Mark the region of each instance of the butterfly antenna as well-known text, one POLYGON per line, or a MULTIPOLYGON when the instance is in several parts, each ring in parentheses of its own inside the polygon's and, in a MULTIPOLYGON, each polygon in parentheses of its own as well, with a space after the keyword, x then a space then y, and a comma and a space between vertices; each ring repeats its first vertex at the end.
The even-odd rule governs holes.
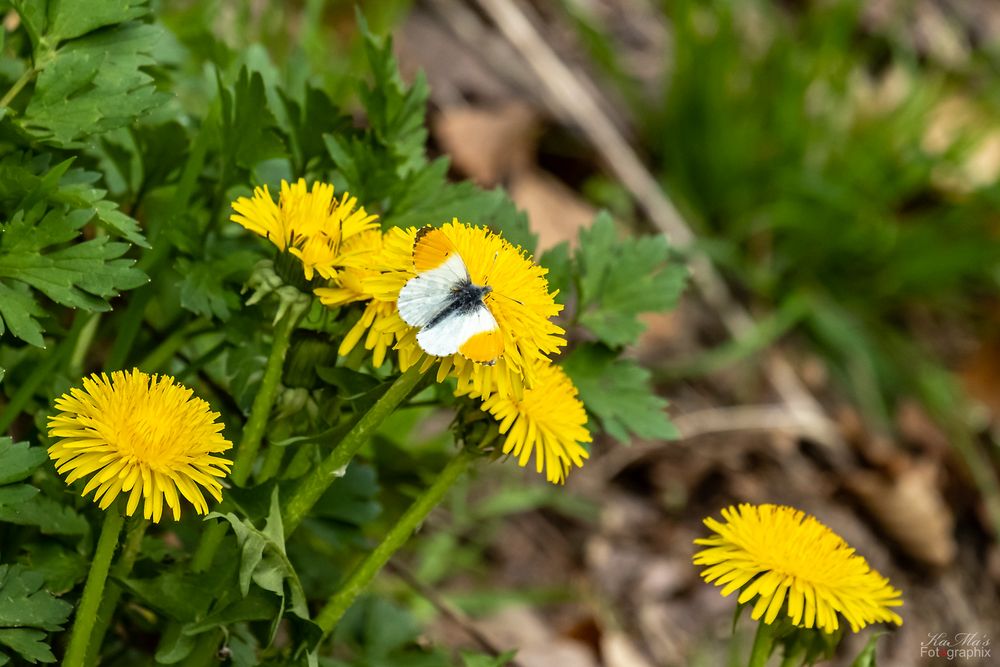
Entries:
POLYGON ((495 269, 498 259, 499 255, 499 251, 495 251, 494 256, 493 263, 490 270, 486 274, 484 282, 484 286, 489 286, 489 281, 493 271, 495 269))

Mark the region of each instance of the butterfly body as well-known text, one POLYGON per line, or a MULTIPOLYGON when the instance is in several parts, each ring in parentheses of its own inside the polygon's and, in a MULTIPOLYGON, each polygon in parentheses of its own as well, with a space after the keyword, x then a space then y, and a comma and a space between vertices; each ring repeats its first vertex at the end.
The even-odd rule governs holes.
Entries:
POLYGON ((400 315, 407 324, 418 328, 417 342, 426 353, 436 356, 446 356, 458 353, 476 362, 487 364, 495 363, 503 349, 503 341, 497 322, 486 303, 486 297, 493 291, 489 285, 478 285, 473 282, 463 259, 446 235, 439 229, 425 228, 418 232, 414 245, 414 267, 417 275, 406 283, 400 291, 398 305, 400 315))

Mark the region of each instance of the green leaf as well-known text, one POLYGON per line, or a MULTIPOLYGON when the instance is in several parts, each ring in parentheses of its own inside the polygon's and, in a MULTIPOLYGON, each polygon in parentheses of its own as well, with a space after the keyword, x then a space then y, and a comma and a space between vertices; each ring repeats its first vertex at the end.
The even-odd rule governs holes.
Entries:
POLYGON ((0 485, 10 484, 25 479, 47 459, 46 450, 40 447, 30 447, 27 442, 14 443, 10 437, 0 437, 0 485))
POLYGON ((245 67, 240 70, 235 86, 231 91, 222 85, 221 78, 218 82, 222 113, 222 153, 239 166, 250 169, 262 161, 284 155, 284 145, 275 130, 277 123, 269 108, 263 78, 259 72, 251 72, 245 67))
POLYGON ((580 245, 577 254, 578 268, 580 272, 579 321, 603 342, 612 347, 623 346, 634 342, 646 327, 637 319, 640 313, 663 311, 673 307, 683 288, 687 271, 681 264, 668 263, 669 245, 662 235, 618 240, 614 224, 609 214, 601 212, 591 227, 580 229, 580 245))
MULTIPOLYGON (((222 590, 231 585, 232 570, 224 566, 222 570, 194 574, 169 570, 154 578, 148 579, 129 578, 120 582, 142 601, 173 619, 180 622, 190 622, 203 617, 208 610, 213 600, 222 590)), ((224 559, 216 559, 228 564, 224 559)))
POLYGON ((324 494, 314 510, 313 515, 361 526, 378 517, 381 512, 381 506, 376 498, 379 490, 376 471, 373 467, 359 463, 351 463, 342 477, 333 482, 324 494))
POLYGON ((408 88, 403 82, 393 50, 391 37, 377 37, 370 32, 366 21, 359 15, 359 25, 364 41, 365 54, 374 79, 371 86, 361 86, 359 93, 362 104, 365 109, 372 134, 381 145, 387 148, 397 166, 397 173, 402 176, 416 169, 426 162, 425 147, 428 133, 425 124, 426 106, 430 91, 423 73, 418 74, 412 86, 408 88))
MULTIPOLYGON (((91 211, 80 209, 68 212, 57 209, 47 211, 40 202, 28 211, 18 211, 8 223, 0 225, 0 278, 22 283, 40 292, 57 303, 93 312, 109 310, 108 299, 118 295, 119 291, 138 287, 148 281, 144 273, 134 267, 134 260, 121 258, 130 246, 124 243, 110 242, 105 236, 69 245, 62 245, 75 239, 92 215, 91 211)), ((9 286, 0 290, 0 312, 12 333, 33 344, 41 346, 41 330, 34 317, 40 315, 40 310, 32 295, 21 287, 15 290, 9 286)))
POLYGON ((72 609, 72 605, 56 598, 42 588, 44 580, 40 574, 29 570, 20 565, 0 565, 0 628, 35 628, 48 631, 58 630, 67 619, 72 609))
POLYGON ((45 311, 37 304, 25 285, 15 285, 12 289, 0 281, 0 336, 9 330, 12 335, 37 347, 45 347, 42 335, 42 327, 36 318, 45 315, 45 311))
POLYGON ((34 92, 20 122, 23 128, 40 139, 70 148, 78 138, 124 126, 166 101, 169 96, 156 90, 153 78, 142 69, 156 64, 150 54, 162 36, 162 29, 154 25, 132 23, 98 32, 67 42, 58 48, 39 74, 34 92))
POLYGON ((243 250, 234 251, 230 251, 217 258, 203 258, 196 261, 185 258, 178 259, 177 268, 182 277, 179 283, 180 302, 183 307, 197 314, 217 318, 223 321, 228 320, 232 311, 238 309, 241 303, 239 289, 259 257, 255 252, 243 250))
POLYGON ((14 650, 30 663, 35 664, 39 662, 50 663, 57 661, 48 645, 45 641, 46 633, 37 630, 21 629, 0 629, 0 644, 14 650))
POLYGON ((605 432, 620 442, 628 443, 632 436, 647 439, 670 439, 678 437, 678 433, 665 412, 668 402, 655 394, 650 382, 650 372, 629 359, 620 359, 614 351, 600 345, 588 344, 579 347, 567 356, 562 365, 567 374, 572 378, 588 411, 598 419, 605 432))
POLYGON ((556 301, 562 304, 566 304, 566 300, 572 286, 573 276, 573 265, 568 242, 563 242, 544 252, 538 263, 549 271, 546 275, 550 291, 558 291, 556 301))
POLYGON ((141 17, 148 13, 147 0, 50 0, 49 9, 50 22, 47 36, 53 43, 81 36, 98 28, 117 24, 141 17))
POLYGON ((232 526, 241 550, 239 581, 242 596, 248 596, 252 582, 261 588, 277 595, 281 601, 280 612, 274 616, 271 631, 272 641, 286 606, 296 616, 307 621, 310 617, 305 594, 298 576, 285 551, 284 535, 277 487, 272 494, 270 511, 263 529, 258 529, 249 521, 241 519, 234 513, 223 514, 213 513, 206 518, 225 518, 232 526), (287 596, 285 586, 289 586, 287 596))
POLYGON ((851 664, 851 667, 877 667, 876 652, 876 648, 879 638, 887 633, 882 632, 876 632, 870 637, 862 650, 851 664))
POLYGON ((54 541, 36 542, 25 546, 28 554, 25 560, 32 570, 42 575, 44 579, 46 589, 54 594, 59 595, 66 593, 85 578, 89 569, 89 561, 77 551, 66 549, 54 541))
POLYGON ((516 656, 517 650, 509 650, 498 656, 494 656, 468 652, 464 651, 460 652, 463 662, 463 667, 503 667, 509 663, 516 656))
POLYGON ((36 526, 46 535, 65 535, 72 536, 85 534, 88 529, 88 524, 85 518, 71 507, 64 505, 45 495, 37 493, 22 502, 6 504, 0 504, 0 521, 19 525, 36 526))
POLYGON ((39 489, 27 484, 21 484, 17 485, 11 485, 0 487, 0 511, 9 506, 22 503, 32 498, 40 493, 39 489))

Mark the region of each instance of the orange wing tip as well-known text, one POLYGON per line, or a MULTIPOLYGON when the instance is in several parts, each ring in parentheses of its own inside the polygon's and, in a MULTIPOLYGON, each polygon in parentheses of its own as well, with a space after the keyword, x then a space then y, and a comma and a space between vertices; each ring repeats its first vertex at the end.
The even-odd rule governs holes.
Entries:
POLYGON ((501 356, 503 349, 503 339, 499 329, 475 334, 459 347, 459 353, 471 361, 491 365, 501 356))
POLYGON ((419 273, 434 269, 444 264, 456 251, 455 247, 447 236, 442 230, 431 227, 424 227, 417 231, 414 243, 413 250, 414 269, 419 273))

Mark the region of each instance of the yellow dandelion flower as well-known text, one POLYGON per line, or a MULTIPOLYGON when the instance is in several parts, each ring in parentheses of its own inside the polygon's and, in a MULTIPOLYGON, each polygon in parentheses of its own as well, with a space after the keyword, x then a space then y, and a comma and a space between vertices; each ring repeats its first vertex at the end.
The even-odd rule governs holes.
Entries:
MULTIPOLYGON (((440 228, 460 255, 474 284, 490 286, 491 290, 482 299, 497 323, 502 339, 502 351, 494 364, 477 363, 459 353, 443 357, 425 356, 417 341, 417 329, 406 324, 395 309, 384 311, 383 316, 373 315, 371 327, 380 336, 391 334, 399 351, 399 363, 403 370, 418 362, 428 368, 439 363, 438 380, 454 374, 465 393, 473 391, 485 398, 496 392, 505 397, 521 395, 525 386, 532 386, 534 368, 565 345, 564 331, 550 320, 563 309, 556 303, 545 279, 546 269, 537 265, 520 249, 484 227, 465 225, 455 220, 440 228)), ((379 274, 364 281, 364 289, 377 303, 395 304, 403 286, 418 274, 414 266, 413 249, 418 230, 393 228, 386 232, 378 264, 379 274)))
POLYGON ((73 388, 54 402, 59 414, 49 418, 49 435, 58 441, 47 450, 60 474, 67 474, 67 485, 92 474, 82 492, 83 497, 96 489, 93 500, 103 509, 108 508, 120 493, 129 494, 125 513, 131 517, 142 498, 144 518, 159 522, 165 501, 177 521, 181 516, 179 495, 187 499, 199 514, 206 514, 209 508, 199 486, 204 488, 217 501, 221 500, 221 479, 228 473, 232 462, 215 455, 230 449, 232 444, 222 436, 223 426, 205 401, 192 396, 192 390, 176 383, 172 377, 152 375, 134 369, 130 372, 115 371, 110 376, 95 374, 83 380, 83 388, 73 388))
POLYGON ((382 365, 395 340, 393 333, 384 331, 375 323, 390 317, 394 310, 394 304, 372 300, 372 295, 365 290, 364 282, 368 279, 379 275, 378 262, 383 246, 383 233, 378 230, 370 230, 354 236, 344 244, 344 267, 333 279, 333 286, 317 288, 313 291, 324 305, 335 308, 368 301, 360 318, 342 340, 339 351, 343 357, 364 337, 365 347, 373 352, 373 364, 376 368, 382 365))
POLYGON ((266 185, 255 189, 252 198, 240 197, 232 205, 235 212, 230 219, 251 231, 269 240, 281 251, 289 252, 301 261, 306 279, 311 281, 316 273, 327 279, 333 278, 345 260, 342 247, 354 236, 377 228, 376 216, 368 214, 363 207, 358 207, 357 199, 345 192, 338 201, 334 196, 334 186, 315 181, 310 192, 303 178, 292 184, 282 181, 278 202, 274 201, 266 185))
MULTIPOLYGON (((582 444, 591 442, 592 438, 586 427, 587 417, 584 407, 571 380, 557 364, 545 363, 534 369, 534 385, 524 391, 521 399, 494 394, 482 402, 481 409, 491 414, 499 423, 500 435, 507 435, 502 448, 503 454, 514 454, 520 466, 525 467, 534 455, 536 472, 544 472, 549 482, 562 484, 573 466, 581 467, 590 454, 582 444)), ((474 399, 480 395, 474 391, 466 391, 474 399)), ((461 387, 456 393, 462 395, 461 387)))
POLYGON ((694 543, 708 547, 694 555, 694 564, 707 566, 700 575, 707 581, 724 587, 721 592, 724 597, 742 588, 738 601, 741 605, 756 598, 751 617, 771 625, 782 610, 794 625, 806 628, 817 627, 830 634, 839 628, 838 614, 845 618, 854 632, 874 622, 902 623, 902 619, 890 608, 902 606, 901 593, 895 589, 839 536, 813 517, 788 506, 742 504, 721 511, 725 524, 710 517, 703 521, 715 534, 707 538, 697 539, 694 543))

